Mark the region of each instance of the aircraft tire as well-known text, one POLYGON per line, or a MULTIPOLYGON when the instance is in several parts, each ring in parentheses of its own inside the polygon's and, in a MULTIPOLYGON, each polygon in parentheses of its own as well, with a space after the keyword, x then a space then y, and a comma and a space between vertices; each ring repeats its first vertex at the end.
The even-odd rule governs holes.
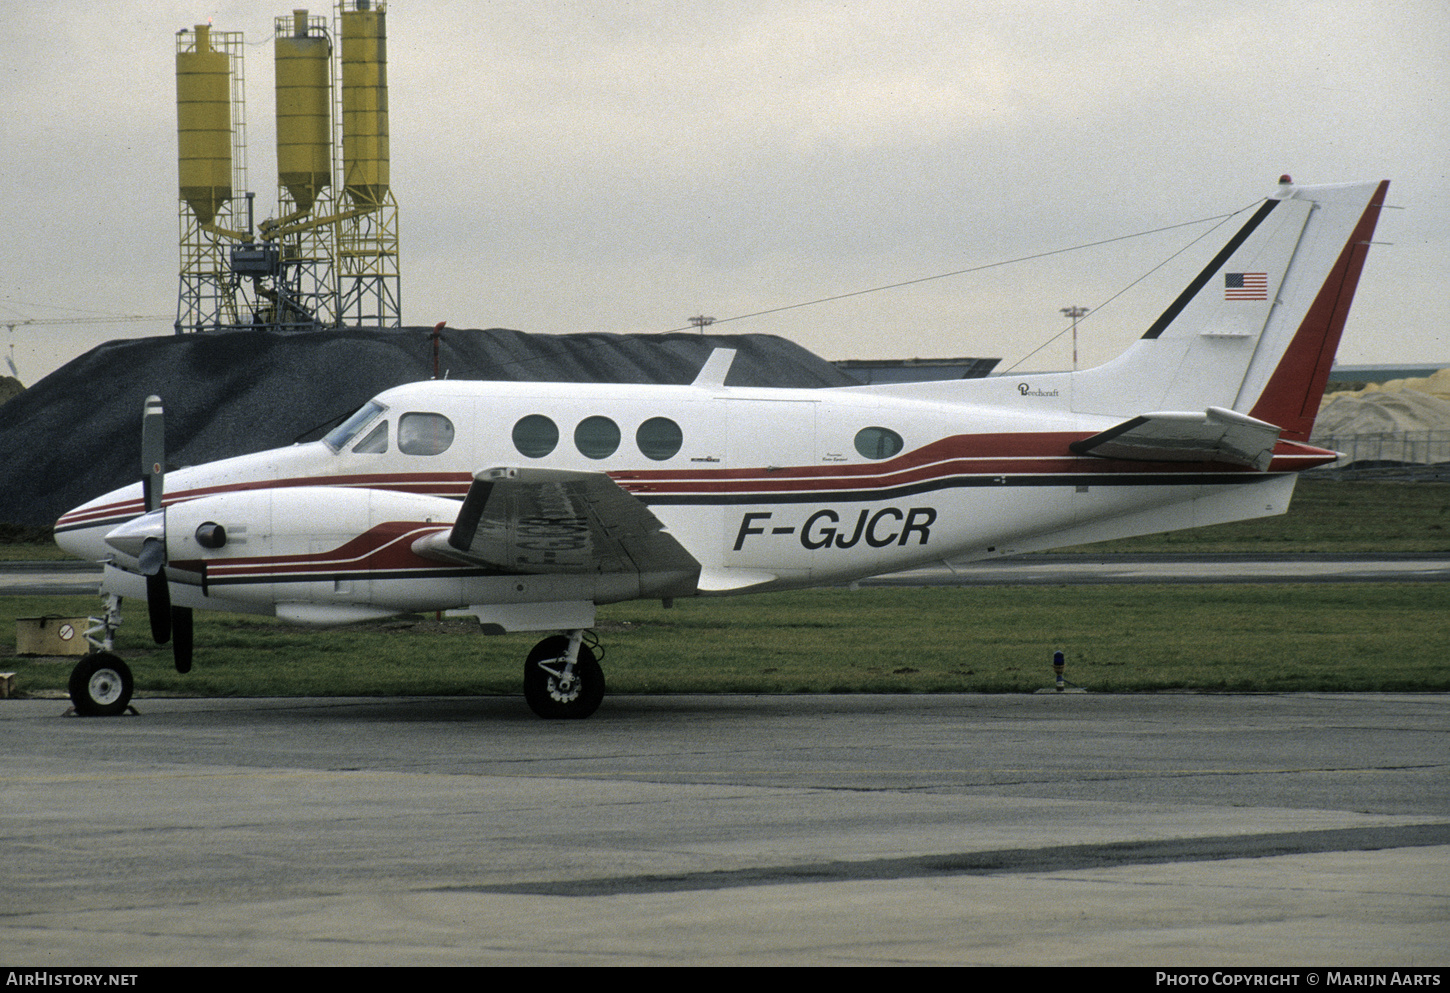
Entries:
POLYGON ((84 716, 116 716, 123 713, 130 702, 134 689, 134 681, 130 669, 119 657, 107 652, 94 652, 83 657, 72 670, 68 685, 69 694, 77 714, 84 716))
POLYGON ((538 716, 545 719, 583 719, 592 715, 601 703, 605 693, 605 683, 602 668, 593 652, 585 645, 580 646, 578 659, 574 668, 575 685, 565 692, 560 690, 556 677, 540 667, 538 663, 560 658, 568 649, 568 639, 563 636, 553 636, 540 641, 529 654, 525 664, 524 679, 524 695, 530 709, 538 716))

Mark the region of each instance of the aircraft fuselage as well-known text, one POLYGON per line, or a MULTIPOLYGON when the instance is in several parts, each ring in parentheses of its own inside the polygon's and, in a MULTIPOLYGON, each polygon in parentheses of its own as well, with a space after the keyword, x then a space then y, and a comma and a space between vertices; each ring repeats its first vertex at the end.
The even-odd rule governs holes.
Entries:
MULTIPOLYGON (((1285 443, 1269 474, 1231 465, 1120 462, 1074 455, 1067 445, 1111 424, 1113 419, 1066 413, 1071 374, 955 384, 960 390, 1007 395, 1022 413, 965 404, 903 399, 874 387, 778 391, 722 387, 428 381, 383 392, 338 446, 319 441, 174 471, 165 478, 170 579, 196 588, 180 602, 217 609, 265 610, 293 620, 327 622, 412 610, 460 608, 481 604, 603 603, 643 596, 711 595, 836 583, 942 561, 975 559, 1144 531, 1143 513, 1160 506, 1177 527, 1239 517, 1250 503, 1258 514, 1283 512, 1295 471, 1323 454, 1285 443), (413 540, 449 529, 479 467, 512 465, 604 473, 646 506, 701 566, 694 586, 652 591, 634 575, 524 569, 512 573, 424 559, 411 551, 413 540), (182 545, 203 522, 219 523, 232 539, 213 554, 182 545)), ((58 540, 74 554, 97 560, 115 556, 104 536, 144 511, 139 483, 108 494, 69 513, 58 524, 58 540)), ((559 554, 569 524, 555 517, 520 524, 559 554)), ((107 582, 136 596, 135 581, 117 569, 107 582)))

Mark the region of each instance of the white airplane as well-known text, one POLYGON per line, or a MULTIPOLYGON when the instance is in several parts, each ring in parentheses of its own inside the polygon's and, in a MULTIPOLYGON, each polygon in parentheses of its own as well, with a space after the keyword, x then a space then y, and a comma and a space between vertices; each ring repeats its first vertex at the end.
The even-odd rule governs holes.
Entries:
POLYGON ((192 608, 269 614, 300 624, 339 624, 427 610, 474 616, 487 630, 560 632, 540 640, 524 664, 525 699, 541 718, 587 718, 603 699, 604 677, 587 639, 598 605, 630 600, 729 595, 833 584, 940 562, 965 561, 1284 513, 1298 472, 1337 458, 1306 443, 1389 182, 1297 187, 1287 176, 1144 335, 1117 359, 1088 371, 812 390, 725 387, 734 352, 717 348, 689 386, 432 380, 385 390, 320 441, 182 469, 165 477, 160 401, 150 397, 143 422, 143 480, 68 511, 55 525, 57 543, 80 558, 105 561, 106 614, 92 631, 95 651, 76 666, 69 688, 78 713, 110 714, 124 711, 134 688, 129 668, 110 651, 121 597, 146 597, 157 642, 174 637, 178 669, 190 668, 192 608))

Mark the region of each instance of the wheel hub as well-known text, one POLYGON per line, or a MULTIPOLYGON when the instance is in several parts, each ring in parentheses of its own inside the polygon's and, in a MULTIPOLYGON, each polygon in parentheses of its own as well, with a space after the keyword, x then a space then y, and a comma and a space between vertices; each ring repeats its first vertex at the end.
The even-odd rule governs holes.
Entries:
POLYGON ((550 673, 547 683, 547 690, 550 698, 559 703, 569 703, 578 698, 582 689, 581 681, 575 673, 561 673, 545 668, 545 671, 550 673))
POLYGON ((93 674, 88 683, 88 693, 96 703, 104 706, 111 704, 118 700, 122 692, 123 683, 118 673, 109 669, 101 669, 93 674))

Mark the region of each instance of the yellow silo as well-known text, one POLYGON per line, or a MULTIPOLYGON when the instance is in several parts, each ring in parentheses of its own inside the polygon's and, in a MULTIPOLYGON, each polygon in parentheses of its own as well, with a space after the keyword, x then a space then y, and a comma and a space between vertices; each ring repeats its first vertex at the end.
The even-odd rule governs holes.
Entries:
POLYGON ((289 192, 298 211, 309 211, 321 192, 332 182, 332 145, 330 104, 331 42, 320 25, 309 31, 308 12, 304 9, 293 10, 291 24, 284 30, 281 25, 286 19, 280 17, 275 42, 277 157, 279 183, 289 192))
POLYGON ((231 74, 228 54, 211 49, 209 25, 197 25, 194 30, 194 44, 185 51, 184 29, 177 54, 177 90, 180 196, 190 207, 200 223, 211 224, 218 210, 232 198, 231 74))
POLYGON ((356 8, 341 13, 342 80, 343 184, 355 206, 380 205, 386 201, 389 184, 389 155, 385 5, 364 0, 356 0, 356 8))

